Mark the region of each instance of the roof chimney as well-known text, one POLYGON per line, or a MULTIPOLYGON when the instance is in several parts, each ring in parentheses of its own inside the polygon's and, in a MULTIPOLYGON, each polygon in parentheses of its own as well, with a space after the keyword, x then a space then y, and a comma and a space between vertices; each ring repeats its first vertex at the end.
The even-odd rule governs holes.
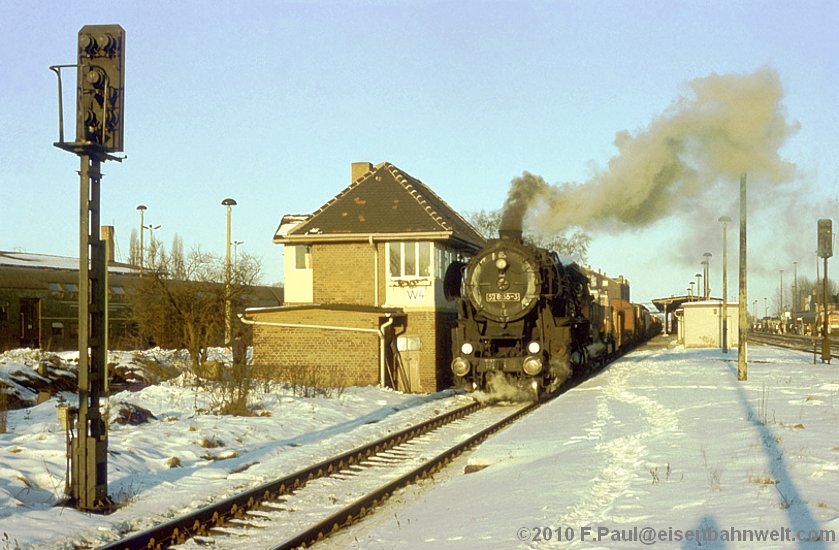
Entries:
POLYGON ((107 242, 107 263, 111 264, 115 262, 115 231, 114 226, 104 225, 100 227, 100 239, 107 242))
POLYGON ((368 162, 353 162, 351 168, 351 182, 354 182, 364 175, 369 172, 373 169, 373 164, 368 162))

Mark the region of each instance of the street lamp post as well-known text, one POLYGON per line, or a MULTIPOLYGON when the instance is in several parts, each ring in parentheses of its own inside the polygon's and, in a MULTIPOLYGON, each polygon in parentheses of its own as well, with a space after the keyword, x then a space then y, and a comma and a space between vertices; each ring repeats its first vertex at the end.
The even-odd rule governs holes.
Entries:
POLYGON ((722 333, 721 340, 723 353, 728 353, 727 334, 727 319, 728 315, 727 300, 727 224, 733 220, 728 216, 722 216, 717 220, 722 223, 723 231, 723 252, 722 291, 723 295, 722 300, 722 333))
POLYGON ((780 275, 779 292, 779 320, 780 318, 783 325, 784 302, 783 283, 783 269, 779 270, 780 275))
POLYGON ((233 198, 226 198, 221 203, 226 209, 227 214, 226 219, 226 250, 225 273, 225 343, 231 342, 231 311, 230 296, 231 274, 231 210, 237 203, 233 198))
POLYGON ((239 245, 244 244, 244 241, 234 241, 232 242, 233 248, 233 258, 232 269, 235 271, 237 263, 237 250, 239 245))
POLYGON ((794 263, 794 274, 793 289, 792 312, 794 320, 795 320, 797 312, 799 308, 799 298, 797 280, 797 266, 798 262, 796 261, 792 263, 794 263))
POLYGON ((144 218, 144 213, 147 209, 146 205, 140 204, 136 208, 140 213, 140 242, 139 261, 139 265, 140 273, 142 276, 143 270, 143 266, 144 244, 143 238, 144 218))
POLYGON ((713 255, 709 252, 706 252, 702 255, 705 259, 703 263, 704 267, 704 291, 703 295, 705 300, 708 300, 710 297, 710 288, 708 279, 709 275, 710 259, 713 255))

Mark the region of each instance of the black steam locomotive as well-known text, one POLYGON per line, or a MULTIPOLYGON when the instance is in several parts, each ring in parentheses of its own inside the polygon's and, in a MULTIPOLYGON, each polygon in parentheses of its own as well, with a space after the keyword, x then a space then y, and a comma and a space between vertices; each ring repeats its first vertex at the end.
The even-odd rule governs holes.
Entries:
POLYGON ((592 326, 593 303, 588 286, 588 277, 575 264, 563 265, 555 253, 524 243, 520 231, 502 230, 498 239, 493 240, 466 264, 456 263, 449 268, 445 285, 447 297, 457 302, 458 322, 452 333, 453 359, 451 366, 457 385, 469 389, 493 389, 494 379, 501 378, 531 392, 536 398, 542 391, 552 391, 574 373, 587 367, 589 348, 599 328, 592 326))

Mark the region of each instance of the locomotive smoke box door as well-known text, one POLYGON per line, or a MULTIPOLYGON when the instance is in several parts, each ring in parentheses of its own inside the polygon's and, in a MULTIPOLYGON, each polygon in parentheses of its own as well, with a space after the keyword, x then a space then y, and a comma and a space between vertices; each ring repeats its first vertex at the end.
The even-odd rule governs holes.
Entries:
MULTIPOLYGON (((400 354, 407 386, 397 388, 401 391, 410 393, 419 388, 420 382, 420 359, 421 341, 420 337, 399 337, 397 340, 397 348, 400 354)), ((401 377, 398 378, 399 386, 404 386, 405 383, 401 377)))

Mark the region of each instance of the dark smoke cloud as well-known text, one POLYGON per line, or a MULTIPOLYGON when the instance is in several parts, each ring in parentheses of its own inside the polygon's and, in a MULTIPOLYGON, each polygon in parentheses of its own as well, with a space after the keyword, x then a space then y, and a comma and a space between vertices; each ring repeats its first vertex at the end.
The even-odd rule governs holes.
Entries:
POLYGON ((502 210, 500 229, 522 231, 524 217, 536 199, 548 191, 551 187, 539 176, 524 172, 522 176, 512 180, 506 201, 502 210))
POLYGON ((598 172, 586 182, 549 185, 541 178, 527 173, 513 180, 504 209, 502 227, 520 228, 524 217, 539 232, 554 234, 573 227, 617 230, 646 227, 665 217, 685 211, 718 211, 722 183, 735 187, 742 173, 747 173, 750 185, 760 185, 759 194, 796 179, 796 166, 780 158, 779 150, 798 129, 798 125, 787 121, 780 80, 775 70, 764 68, 747 75, 712 75, 688 82, 689 93, 675 102, 643 130, 617 132, 614 144, 619 152, 609 160, 607 168, 598 172))

